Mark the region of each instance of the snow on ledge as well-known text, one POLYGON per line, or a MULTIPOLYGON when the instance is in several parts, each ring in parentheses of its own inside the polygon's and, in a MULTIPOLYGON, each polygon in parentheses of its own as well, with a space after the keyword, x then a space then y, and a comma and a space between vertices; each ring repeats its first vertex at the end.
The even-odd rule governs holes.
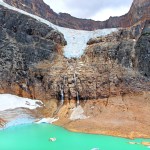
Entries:
POLYGON ((88 117, 83 114, 84 112, 83 108, 79 105, 80 106, 78 106, 74 108, 72 113, 70 117, 70 120, 85 119, 90 118, 88 117))
POLYGON ((50 118, 43 118, 40 120, 34 123, 40 124, 41 123, 47 123, 51 124, 59 119, 60 118, 52 118, 48 117, 50 118))
POLYGON ((60 31, 64 36, 67 42, 67 44, 64 48, 64 56, 68 58, 78 58, 82 56, 89 40, 89 39, 94 38, 101 36, 105 36, 113 32, 115 32, 119 30, 116 28, 105 29, 101 29, 93 31, 90 31, 78 30, 66 28, 55 25, 48 21, 42 18, 32 14, 26 12, 22 10, 9 5, 4 2, 2 1, 4 0, 0 0, 0 5, 1 5, 8 8, 9 9, 14 10, 21 13, 29 16, 36 19, 37 20, 55 29, 56 30, 60 31))
POLYGON ((34 109, 38 107, 42 107, 38 104, 44 105, 43 104, 42 102, 38 100, 34 100, 26 98, 19 97, 14 95, 8 94, 0 94, 0 111, 4 111, 5 110, 19 108, 21 107, 30 109, 34 109))

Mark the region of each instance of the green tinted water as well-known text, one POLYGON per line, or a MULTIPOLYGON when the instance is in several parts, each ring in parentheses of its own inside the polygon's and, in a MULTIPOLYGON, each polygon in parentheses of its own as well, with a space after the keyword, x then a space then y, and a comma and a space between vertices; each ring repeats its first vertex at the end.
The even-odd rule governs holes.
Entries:
MULTIPOLYGON (((97 135, 78 133, 70 132, 66 130, 63 128, 57 126, 45 124, 31 124, 29 125, 22 125, 13 127, 0 131, 0 150, 90 150, 93 148, 99 148, 99 150, 148 150, 149 148, 142 145, 132 145, 127 142, 129 142, 133 140, 123 138, 111 137, 112 136, 97 135), (57 140, 54 142, 49 141, 50 136, 51 137, 56 137, 57 140)), ((133 141, 137 141, 135 142, 149 141, 150 143, 150 139, 145 140, 143 139, 137 139, 133 141)))

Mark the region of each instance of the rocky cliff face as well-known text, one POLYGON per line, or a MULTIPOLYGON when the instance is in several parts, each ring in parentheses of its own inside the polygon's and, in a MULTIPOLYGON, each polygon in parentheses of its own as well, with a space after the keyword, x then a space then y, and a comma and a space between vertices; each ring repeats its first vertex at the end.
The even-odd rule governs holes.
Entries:
MULTIPOLYGON (((82 131, 95 133, 99 133, 123 136, 127 133, 128 135, 141 137, 149 137, 150 133, 149 128, 150 124, 149 117, 150 113, 149 109, 150 105, 149 93, 150 89, 150 67, 149 63, 150 57, 149 52, 150 24, 149 20, 143 22, 127 28, 123 28, 111 34, 91 39, 87 43, 87 47, 84 54, 81 58, 76 58, 68 59, 63 56, 63 46, 67 44, 62 34, 50 27, 32 18, 0 6, 0 89, 0 93, 10 93, 25 97, 40 99, 45 102, 45 110, 39 110, 40 114, 46 116, 53 116, 57 115, 61 118, 58 124, 60 125, 64 125, 70 129, 74 129, 77 131, 82 131), (90 117, 89 119, 70 122, 69 118, 73 108, 79 104, 84 108, 85 115, 90 117), (136 125, 137 129, 134 129, 136 125)), ((137 1, 136 7, 140 5, 141 1, 137 1)), ((31 1, 23 1, 29 5, 31 1)), ((14 1, 19 4, 19 2, 14 1)))
POLYGON ((43 0, 31 0, 33 1, 21 0, 18 1, 14 0, 3 0, 6 2, 11 5, 26 11, 33 14, 37 15, 48 20, 57 25, 64 27, 76 29, 91 30, 106 28, 126 27, 132 26, 140 21, 144 22, 145 20, 150 19, 150 4, 149 0, 134 0, 130 10, 128 13, 122 16, 118 17, 110 17, 108 20, 104 21, 97 21, 85 19, 82 19, 76 18, 68 14, 62 13, 58 14, 53 11, 50 7, 43 2, 43 0))
POLYGON ((1 91, 10 91, 18 95, 41 99, 50 99, 54 98, 60 100, 76 100, 80 99, 81 100, 105 98, 115 95, 120 95, 131 92, 139 92, 144 90, 149 91, 149 79, 150 75, 149 60, 149 21, 146 22, 142 34, 140 32, 142 28, 137 25, 127 29, 122 29, 107 36, 89 40, 87 49, 84 55, 78 59, 68 59, 63 57, 61 46, 66 44, 62 34, 43 24, 31 18, 13 11, 6 9, 1 6, 1 23, 1 32, 0 36, 1 40, 1 91))
POLYGON ((123 136, 132 138, 135 137, 149 137, 150 133, 149 126, 150 124, 149 119, 150 112, 148 108, 150 107, 150 77, 142 71, 148 71, 147 61, 150 59, 148 54, 149 44, 148 40, 149 28, 149 21, 147 21, 139 39, 136 36, 136 31, 135 33, 136 26, 128 29, 121 29, 117 32, 111 34, 104 37, 99 37, 95 39, 91 39, 88 43, 88 46, 83 56, 79 59, 66 59, 61 55, 51 64, 47 61, 39 63, 30 67, 30 78, 34 86, 29 87, 33 93, 34 97, 47 99, 51 99, 49 106, 48 113, 52 115, 52 116, 57 115, 61 118, 57 123, 58 125, 62 125, 74 131, 105 134, 123 136), (82 106, 85 116, 90 118, 84 119, 77 112, 76 117, 80 120, 72 121, 69 118, 76 105, 82 106), (51 100, 53 99, 58 99, 57 103, 51 100), (143 58, 147 60, 142 61, 143 58))
POLYGON ((146 20, 150 19, 150 4, 149 0, 133 0, 132 6, 131 7, 128 13, 122 16, 118 17, 112 17, 108 19, 110 20, 107 20, 107 21, 108 26, 112 26, 111 25, 115 27, 115 26, 120 27, 128 27, 132 26, 140 21, 140 22, 144 22, 146 20))
POLYGON ((29 17, 18 13, 17 12, 6 9, 4 7, 0 6, 0 88, 3 89, 10 89, 14 90, 12 84, 17 83, 19 83, 19 88, 27 89, 26 88, 26 86, 30 84, 27 80, 28 76, 29 67, 36 63, 37 63, 44 60, 49 60, 49 62, 51 62, 57 57, 58 51, 58 47, 66 44, 66 42, 62 34, 52 28, 29 17), (23 80, 26 84, 27 85, 20 84, 23 80))
MULTIPOLYGON (((45 96, 49 96, 61 100, 63 94, 63 99, 68 100, 79 100, 86 100, 104 98, 130 93, 146 91, 150 91, 149 80, 148 75, 142 76, 138 73, 141 70, 140 65, 147 66, 147 60, 143 61, 141 57, 147 57, 148 61, 150 56, 142 51, 143 55, 139 55, 138 49, 138 45, 142 46, 142 42, 136 41, 136 37, 132 31, 132 29, 121 29, 117 32, 109 35, 105 37, 100 37, 96 39, 91 39, 88 43, 89 45, 84 55, 79 59, 67 59, 62 56, 55 60, 55 61, 52 65, 48 62, 41 62, 33 66, 30 70, 32 80, 34 84, 38 83, 36 87, 38 91, 42 90, 45 96), (36 76, 38 78, 32 78, 36 76), (140 59, 142 62, 141 64, 140 59)), ((143 36, 147 39, 147 35, 143 36)), ((144 31, 147 27, 145 25, 144 31)), ((149 72, 150 70, 144 69, 149 72)), ((40 92, 36 92, 36 94, 40 93, 40 92)))

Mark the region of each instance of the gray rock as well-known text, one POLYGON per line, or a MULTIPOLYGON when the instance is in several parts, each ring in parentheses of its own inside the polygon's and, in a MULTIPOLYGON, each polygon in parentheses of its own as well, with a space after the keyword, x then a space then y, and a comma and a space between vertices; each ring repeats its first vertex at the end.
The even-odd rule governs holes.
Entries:
POLYGON ((142 32, 142 34, 138 41, 137 40, 136 49, 137 65, 138 70, 142 73, 140 74, 142 74, 147 77, 150 77, 150 20, 148 20, 147 22, 146 20, 145 26, 142 32))

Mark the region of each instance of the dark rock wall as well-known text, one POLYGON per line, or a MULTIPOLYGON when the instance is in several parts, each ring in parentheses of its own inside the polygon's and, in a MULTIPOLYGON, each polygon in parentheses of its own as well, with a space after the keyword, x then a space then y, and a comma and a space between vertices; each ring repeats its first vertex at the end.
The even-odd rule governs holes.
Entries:
POLYGON ((24 15, 4 8, 4 7, 0 6, 0 78, 1 88, 3 89, 7 88, 11 88, 11 84, 18 83, 22 81, 20 80, 26 80, 28 77, 28 72, 30 67, 34 64, 44 60, 48 60, 50 62, 54 61, 54 60, 58 53, 58 45, 65 45, 66 43, 62 34, 56 31, 44 24, 39 22, 34 19, 24 15), (6 82, 6 85, 2 83, 6 82))
POLYGON ((138 64, 137 62, 137 67, 140 72, 141 73, 145 76, 150 77, 150 20, 149 20, 147 21, 146 21, 144 29, 143 29, 141 37, 138 40, 136 46, 136 52, 137 60, 138 64))

